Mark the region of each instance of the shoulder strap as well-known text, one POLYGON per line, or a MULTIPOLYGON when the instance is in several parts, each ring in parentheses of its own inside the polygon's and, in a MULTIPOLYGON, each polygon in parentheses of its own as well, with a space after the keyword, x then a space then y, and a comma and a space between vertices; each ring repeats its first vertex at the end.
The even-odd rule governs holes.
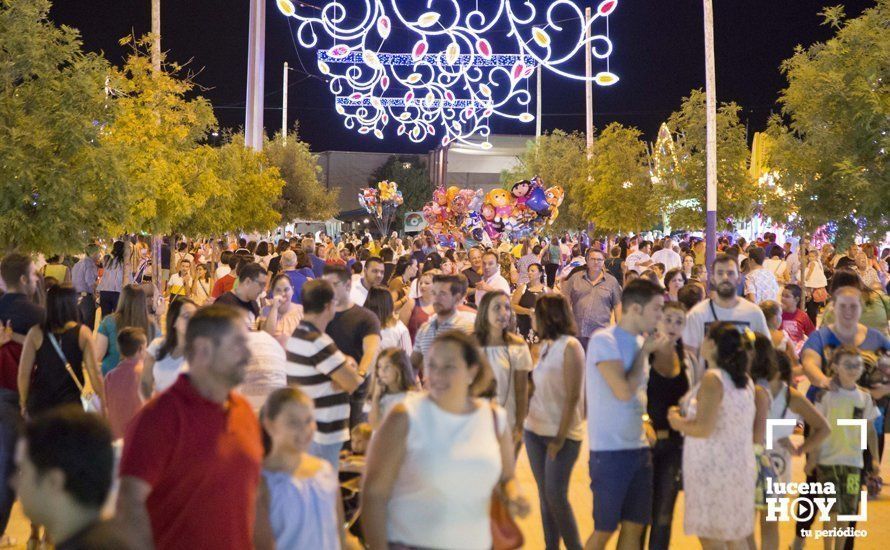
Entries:
POLYGON ((786 414, 789 407, 790 399, 791 398, 790 391, 791 388, 789 384, 785 383, 785 399, 786 399, 780 418, 784 419, 786 414))
POLYGON ((711 299, 709 299, 708 302, 711 311, 715 322, 719 322, 720 320, 718 316, 717 315, 715 308, 711 299))
POLYGON ((55 336, 51 331, 47 331, 47 337, 58 355, 64 364, 66 370, 73 381, 79 392, 83 393, 83 385, 77 377, 66 357, 58 341, 55 336))

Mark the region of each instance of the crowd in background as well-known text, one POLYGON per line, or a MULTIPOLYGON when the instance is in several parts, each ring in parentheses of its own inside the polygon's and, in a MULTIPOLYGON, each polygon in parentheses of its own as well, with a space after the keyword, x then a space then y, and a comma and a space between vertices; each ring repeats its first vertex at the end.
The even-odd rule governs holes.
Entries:
POLYGON ((433 236, 311 235, 225 241, 164 239, 155 271, 149 240, 137 237, 90 245, 79 258, 7 256, 0 263, 4 294, 0 298, 0 469, 11 482, 0 487, 0 529, 5 530, 16 494, 32 524, 31 547, 50 539, 60 548, 340 548, 486 548, 505 543, 496 527, 528 512, 529 504, 515 477, 515 459, 525 451, 536 481, 546 548, 603 548, 617 533, 619 548, 669 548, 677 494, 684 490, 684 530, 710 549, 746 544, 778 549, 778 525, 763 519, 769 479, 790 481, 792 456, 806 455, 807 481, 830 482, 843 489, 837 513, 856 513, 861 486, 877 494, 890 387, 888 251, 866 242, 837 251, 829 243, 802 256, 796 242, 779 243, 772 232, 752 243, 721 236, 714 264, 706 267, 704 241, 690 236, 596 240, 582 234, 456 249, 441 246, 433 236), (586 440, 595 531, 582 539, 568 496, 570 476, 586 440), (836 429, 836 421, 855 414, 868 421, 869 449, 863 453, 836 429), (795 419, 804 430, 773 431, 767 443, 767 418, 795 419), (114 484, 113 520, 101 518, 114 484), (492 501, 504 508, 502 516, 491 515, 492 501), (120 441, 117 466, 111 442, 120 441))

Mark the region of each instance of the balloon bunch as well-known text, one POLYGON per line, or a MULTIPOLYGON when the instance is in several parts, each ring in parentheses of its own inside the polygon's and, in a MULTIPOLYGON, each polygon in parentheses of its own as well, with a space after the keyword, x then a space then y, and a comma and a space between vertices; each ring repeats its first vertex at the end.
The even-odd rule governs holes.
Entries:
POLYGON ((546 224, 552 224, 557 218, 565 195, 562 186, 546 187, 538 176, 531 180, 524 180, 514 183, 510 189, 494 189, 485 194, 480 190, 460 189, 455 186, 437 188, 433 194, 433 200, 424 205, 423 214, 431 230, 444 243, 456 240, 472 245, 479 243, 488 244, 495 240, 508 237, 514 240, 528 236, 546 224))
POLYGON ((398 183, 385 180, 378 183, 376 187, 370 187, 361 189, 358 195, 358 200, 361 206, 370 214, 374 216, 379 230, 382 235, 388 235, 390 226, 397 208, 403 204, 403 197, 402 192, 398 190, 398 183))

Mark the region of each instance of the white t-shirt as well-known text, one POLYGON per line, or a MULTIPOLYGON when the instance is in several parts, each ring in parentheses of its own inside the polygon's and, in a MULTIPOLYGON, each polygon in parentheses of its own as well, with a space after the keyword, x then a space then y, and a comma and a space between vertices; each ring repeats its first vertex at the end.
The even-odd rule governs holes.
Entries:
POLYGON ((350 295, 351 301, 357 305, 364 306, 366 300, 369 292, 362 283, 362 279, 359 275, 357 279, 353 277, 350 295))
MULTIPOLYGON (((496 274, 488 278, 482 278, 484 282, 496 288, 494 289, 504 291, 509 296, 511 292, 509 283, 507 281, 498 271, 496 274)), ((478 306, 486 293, 486 291, 481 290, 477 290, 475 294, 475 302, 478 306)))
POLYGON ((173 385, 180 374, 188 371, 188 366, 184 355, 175 359, 170 353, 167 353, 163 359, 158 359, 158 353, 164 341, 164 337, 159 337, 152 341, 146 352, 156 359, 152 371, 155 386, 154 393, 161 393, 173 385))
POLYGON ((714 303, 711 309, 711 299, 706 299, 692 308, 687 315, 687 323, 682 336, 684 345, 698 349, 701 345, 709 326, 716 321, 723 321, 730 322, 741 328, 748 328, 769 338, 770 332, 763 313, 758 306, 745 299, 738 299, 735 307, 729 309, 723 308, 714 303))
POLYGON ((662 263, 665 267, 665 272, 671 269, 682 267, 682 259, 678 253, 670 249, 662 248, 650 256, 653 263, 662 263))
POLYGON ((253 331, 248 334, 248 347, 251 352, 251 360, 247 367, 243 381, 238 389, 250 402, 255 411, 260 411, 270 393, 287 385, 286 374, 286 355, 284 349, 275 337, 264 331, 253 331))
POLYGON ((497 395, 497 403, 507 411, 509 425, 512 429, 516 423, 516 405, 515 382, 510 376, 518 372, 528 372, 532 370, 532 361, 528 346, 523 343, 506 346, 487 346, 483 348, 493 372, 496 383, 497 395))
POLYGON ((400 348, 410 357, 413 351, 413 347, 408 328, 398 319, 395 324, 381 330, 381 337, 380 348, 381 350, 393 347, 400 348))
POLYGON ((633 270, 640 274, 648 268, 648 266, 637 265, 651 260, 650 256, 644 252, 636 251, 627 256, 625 263, 628 270, 633 270))

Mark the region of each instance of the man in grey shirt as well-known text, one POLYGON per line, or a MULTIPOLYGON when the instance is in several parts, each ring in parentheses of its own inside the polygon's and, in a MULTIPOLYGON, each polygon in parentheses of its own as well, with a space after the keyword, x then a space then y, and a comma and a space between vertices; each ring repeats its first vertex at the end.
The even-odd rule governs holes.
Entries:
POLYGON ((732 256, 722 253, 717 255, 709 272, 711 288, 714 292, 713 297, 700 302, 687 313, 687 322, 683 334, 683 343, 693 354, 698 355, 700 347, 711 324, 718 321, 723 321, 732 323, 741 330, 749 329, 769 337, 770 333, 764 315, 759 307, 751 302, 738 296, 736 290, 741 277, 736 259, 732 256))
POLYGON ((96 304, 96 289, 98 277, 98 264, 101 258, 101 251, 95 243, 87 246, 85 256, 72 267, 72 286, 78 294, 78 309, 82 322, 92 330, 95 324, 96 304))
POLYGON ((579 330, 579 340, 586 352, 590 337, 596 330, 609 326, 613 311, 617 321, 620 316, 620 306, 622 289, 617 280, 604 270, 605 256, 600 249, 588 248, 586 258, 586 271, 573 274, 561 286, 563 293, 569 301, 579 330))

